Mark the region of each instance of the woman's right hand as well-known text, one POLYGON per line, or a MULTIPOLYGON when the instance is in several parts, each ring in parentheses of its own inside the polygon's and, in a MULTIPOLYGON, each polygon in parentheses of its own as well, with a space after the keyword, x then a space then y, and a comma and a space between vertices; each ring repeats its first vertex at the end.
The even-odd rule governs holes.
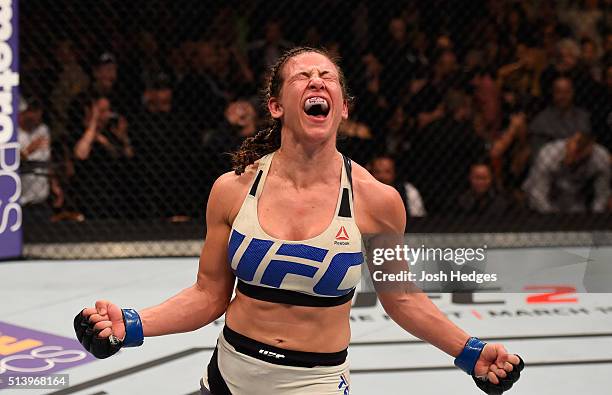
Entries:
POLYGON ((106 300, 97 300, 94 307, 84 309, 82 314, 86 317, 89 317, 89 322, 94 323, 94 330, 99 332, 97 337, 104 338, 108 338, 111 334, 122 340, 125 336, 125 326, 121 309, 116 305, 106 300))
POLYGON ((95 307, 84 308, 74 319, 74 328, 78 339, 85 349, 98 358, 106 358, 116 353, 122 346, 126 333, 125 324, 122 311, 117 305, 105 300, 100 300, 95 303, 95 307))

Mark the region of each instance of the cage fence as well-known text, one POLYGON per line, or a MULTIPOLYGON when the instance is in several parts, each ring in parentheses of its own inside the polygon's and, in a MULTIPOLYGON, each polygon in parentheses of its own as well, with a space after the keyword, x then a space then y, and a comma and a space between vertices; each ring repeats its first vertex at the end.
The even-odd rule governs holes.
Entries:
POLYGON ((399 191, 408 213, 408 234, 469 234, 496 239, 502 246, 583 245, 609 243, 612 226, 610 183, 612 135, 612 2, 569 1, 369 1, 347 2, 335 0, 282 2, 250 1, 102 1, 41 0, 20 3, 21 94, 19 132, 21 146, 25 256, 59 258, 197 255, 205 232, 205 206, 212 184, 219 175, 232 170, 230 155, 245 139, 266 127, 269 117, 261 96, 269 67, 289 48, 305 45, 324 49, 338 59, 352 98, 349 119, 340 125, 338 149, 399 191))

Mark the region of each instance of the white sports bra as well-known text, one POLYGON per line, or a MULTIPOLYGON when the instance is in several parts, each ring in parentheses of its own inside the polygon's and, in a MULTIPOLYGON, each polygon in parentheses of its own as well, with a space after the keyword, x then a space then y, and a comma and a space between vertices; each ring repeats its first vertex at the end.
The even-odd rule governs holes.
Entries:
POLYGON ((354 213, 352 193, 351 160, 343 156, 341 183, 334 218, 326 229, 320 234, 310 239, 297 241, 280 240, 270 236, 260 226, 257 211, 258 200, 261 195, 274 153, 260 158, 257 171, 248 193, 233 223, 228 245, 228 257, 232 270, 238 279, 237 289, 243 294, 260 300, 304 306, 336 306, 351 300, 361 276, 361 264, 364 260, 362 238, 354 219, 354 213))

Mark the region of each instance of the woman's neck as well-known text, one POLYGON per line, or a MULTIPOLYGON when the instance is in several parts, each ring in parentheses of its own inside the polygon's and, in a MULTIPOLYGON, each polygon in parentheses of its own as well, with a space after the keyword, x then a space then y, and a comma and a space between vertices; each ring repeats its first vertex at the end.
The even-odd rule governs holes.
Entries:
POLYGON ((288 180, 298 189, 304 188, 318 182, 334 182, 338 176, 342 165, 340 156, 336 148, 334 138, 327 142, 315 146, 283 141, 275 156, 276 167, 272 170, 276 175, 288 180))

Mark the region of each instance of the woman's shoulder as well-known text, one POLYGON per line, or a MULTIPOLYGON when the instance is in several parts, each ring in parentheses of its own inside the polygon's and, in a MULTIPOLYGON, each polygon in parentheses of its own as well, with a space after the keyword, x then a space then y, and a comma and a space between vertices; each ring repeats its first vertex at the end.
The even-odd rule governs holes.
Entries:
POLYGON ((257 167, 257 162, 246 167, 244 172, 238 174, 234 171, 230 171, 223 174, 216 179, 211 190, 211 195, 215 192, 221 193, 227 197, 237 193, 239 194, 245 190, 251 183, 256 173, 257 167))
POLYGON ((234 218, 240 209, 242 203, 246 197, 249 188, 255 176, 257 168, 257 162, 246 167, 244 173, 238 174, 234 171, 227 172, 218 177, 213 184, 208 201, 208 210, 212 210, 223 213, 228 220, 234 218))

